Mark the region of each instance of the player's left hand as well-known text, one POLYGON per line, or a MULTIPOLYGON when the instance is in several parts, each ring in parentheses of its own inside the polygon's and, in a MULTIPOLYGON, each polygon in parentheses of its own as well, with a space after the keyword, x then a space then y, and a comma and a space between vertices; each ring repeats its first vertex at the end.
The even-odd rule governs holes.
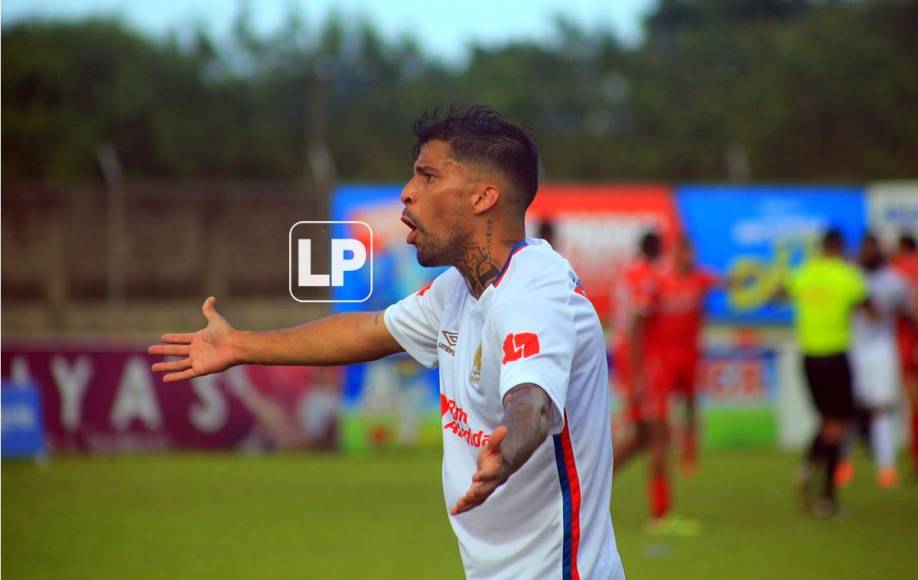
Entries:
POLYGON ((457 502, 449 513, 454 516, 466 512, 484 503, 494 490, 505 482, 510 477, 504 471, 501 449, 501 443, 507 433, 507 427, 501 425, 495 429, 488 442, 479 454, 477 464, 478 468, 472 479, 472 485, 465 495, 457 502))

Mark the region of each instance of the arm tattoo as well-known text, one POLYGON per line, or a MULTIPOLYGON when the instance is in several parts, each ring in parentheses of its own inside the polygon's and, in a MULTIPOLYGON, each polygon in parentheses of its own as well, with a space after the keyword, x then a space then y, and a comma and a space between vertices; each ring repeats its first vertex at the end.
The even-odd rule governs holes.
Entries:
POLYGON ((377 311, 375 315, 373 321, 373 325, 378 325, 381 315, 382 317, 383 311, 377 311))
POLYGON ((524 464, 548 436, 550 400, 544 389, 534 384, 524 383, 510 390, 503 399, 505 413, 503 423, 509 430, 501 445, 503 478, 507 478, 524 464))

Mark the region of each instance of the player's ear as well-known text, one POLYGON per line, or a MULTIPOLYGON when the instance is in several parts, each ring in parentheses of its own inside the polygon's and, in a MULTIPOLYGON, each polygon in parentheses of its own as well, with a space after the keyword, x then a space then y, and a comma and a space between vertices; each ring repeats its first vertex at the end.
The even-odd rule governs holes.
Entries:
POLYGON ((493 184, 484 183, 480 187, 476 189, 472 196, 472 205, 474 213, 477 215, 484 213, 495 207, 499 200, 501 195, 499 188, 493 184))

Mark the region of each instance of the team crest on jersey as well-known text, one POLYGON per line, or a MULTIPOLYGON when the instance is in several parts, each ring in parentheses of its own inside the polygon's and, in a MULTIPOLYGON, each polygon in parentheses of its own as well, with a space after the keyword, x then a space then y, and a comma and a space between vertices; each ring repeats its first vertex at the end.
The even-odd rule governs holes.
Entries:
POLYGON ((439 341, 437 347, 455 357, 455 349, 458 339, 458 332, 443 330, 441 332, 446 342, 439 341))
POLYGON ((482 361, 482 346, 480 343, 476 350, 473 361, 473 367, 468 380, 473 384, 480 385, 480 381, 482 361))

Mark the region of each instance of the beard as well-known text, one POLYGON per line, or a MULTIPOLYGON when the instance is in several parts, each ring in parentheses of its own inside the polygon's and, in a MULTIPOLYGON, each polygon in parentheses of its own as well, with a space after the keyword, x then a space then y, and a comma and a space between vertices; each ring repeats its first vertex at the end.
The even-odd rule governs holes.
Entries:
POLYGON ((463 247, 461 233, 455 230, 450 231, 446 236, 437 236, 425 230, 421 230, 421 243, 417 245, 417 259, 419 264, 424 267, 431 267, 453 265, 457 255, 460 255, 463 247))

